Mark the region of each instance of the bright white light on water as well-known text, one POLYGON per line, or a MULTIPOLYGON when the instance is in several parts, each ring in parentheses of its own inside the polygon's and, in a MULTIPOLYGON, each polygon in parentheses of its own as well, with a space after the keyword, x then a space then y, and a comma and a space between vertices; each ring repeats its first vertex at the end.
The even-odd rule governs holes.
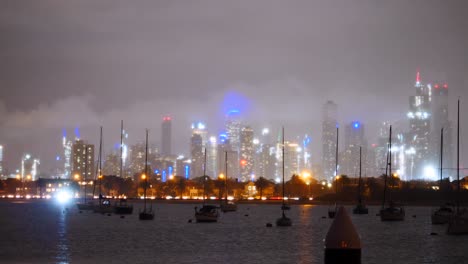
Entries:
POLYGON ((67 203, 73 196, 71 192, 65 190, 61 190, 63 191, 59 191, 56 195, 56 198, 58 202, 64 204, 62 203, 67 203))

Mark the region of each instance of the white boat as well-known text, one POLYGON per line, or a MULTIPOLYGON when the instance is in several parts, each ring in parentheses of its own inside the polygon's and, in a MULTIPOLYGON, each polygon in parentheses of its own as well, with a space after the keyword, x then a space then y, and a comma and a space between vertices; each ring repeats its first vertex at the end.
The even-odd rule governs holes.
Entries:
POLYGON ((219 216, 218 209, 216 206, 212 205, 203 205, 199 210, 198 207, 195 207, 195 216, 196 222, 217 222, 219 216))
POLYGON ((201 208, 195 207, 195 215, 196 222, 201 223, 203 222, 208 223, 212 223, 217 222, 219 215, 218 211, 218 207, 213 205, 206 205, 205 203, 206 189, 206 158, 207 152, 205 147, 204 162, 204 164, 203 169, 204 167, 203 180, 203 204, 201 208))
POLYGON ((284 170, 285 167, 284 164, 285 157, 284 152, 284 144, 285 146, 284 139, 284 128, 283 126, 282 133, 282 182, 282 198, 283 196, 281 209, 282 211, 282 216, 276 220, 276 225, 280 227, 285 227, 292 226, 292 220, 285 215, 285 211, 288 207, 285 203, 285 198, 284 200, 285 194, 285 189, 284 170))
POLYGON ((447 230, 447 234, 452 235, 464 235, 468 234, 468 210, 466 209, 461 210, 459 205, 460 201, 459 197, 460 193, 460 161, 459 157, 460 147, 459 141, 460 143, 460 100, 458 100, 457 128, 457 197, 456 214, 450 219, 447 230))
POLYGON ((397 206, 394 202, 390 200, 389 205, 388 207, 385 207, 385 195, 387 188, 387 181, 388 173, 389 171, 391 175, 392 173, 392 155, 391 153, 392 145, 391 141, 392 137, 392 126, 390 126, 389 139, 388 149, 387 156, 387 163, 385 176, 384 193, 382 208, 380 211, 380 215, 381 221, 403 221, 405 218, 405 211, 403 207, 401 206, 397 206))

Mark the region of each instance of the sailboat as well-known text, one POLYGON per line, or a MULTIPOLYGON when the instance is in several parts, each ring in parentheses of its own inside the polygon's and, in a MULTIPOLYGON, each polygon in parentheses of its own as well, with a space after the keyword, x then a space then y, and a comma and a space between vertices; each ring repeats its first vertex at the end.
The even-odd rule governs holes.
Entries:
POLYGON ((285 169, 284 162, 285 164, 284 145, 285 145, 284 138, 284 126, 282 129, 282 204, 281 208, 282 212, 282 216, 276 220, 276 225, 282 227, 291 226, 292 224, 292 220, 285 215, 286 206, 285 201, 285 186, 284 173, 285 169))
MULTIPOLYGON (((113 211, 117 214, 132 214, 133 212, 133 205, 127 203, 127 199, 123 198, 116 204, 115 205, 115 211, 113 211)), ((120 143, 120 177, 122 180, 123 176, 123 133, 124 135, 123 126, 123 119, 121 122, 121 127, 120 134, 121 138, 120 143)))
MULTIPOLYGON (((448 204, 446 204, 441 206, 431 214, 431 223, 434 225, 441 224, 445 224, 449 222, 450 218, 454 216, 454 211, 452 207, 448 204)), ((443 134, 444 130, 442 127, 441 132, 441 137, 440 158, 440 177, 439 192, 443 193, 442 192, 443 169, 443 134)))
POLYGON ((358 193, 358 202, 357 206, 353 209, 353 214, 368 214, 368 208, 362 202, 362 190, 361 192, 362 186, 362 181, 361 177, 362 169, 362 147, 360 147, 359 150, 359 174, 358 193))
POLYGON ((391 151, 392 145, 392 126, 390 126, 389 140, 387 156, 387 163, 385 176, 384 193, 382 208, 380 211, 380 215, 381 221, 403 221, 405 217, 405 211, 403 207, 398 206, 390 199, 389 206, 385 208, 385 196, 387 188, 387 183, 388 171, 393 177, 392 168, 392 155, 391 151))
POLYGON ((458 104, 457 129, 457 195, 456 214, 450 219, 449 224, 447 230, 447 234, 452 235, 457 235, 468 234, 468 210, 465 209, 460 211, 460 165, 459 161, 460 161, 459 157, 460 147, 459 141, 460 133, 460 100, 458 100, 458 104))
POLYGON ((94 204, 92 200, 91 201, 87 201, 87 186, 88 180, 87 182, 88 170, 88 165, 87 167, 88 161, 88 149, 89 148, 85 147, 85 154, 86 158, 85 163, 85 174, 83 178, 84 185, 83 198, 83 202, 78 202, 77 205, 78 210, 83 211, 88 211, 93 210, 94 206, 94 204))
POLYGON ((98 175, 99 195, 99 204, 94 206, 93 212, 98 213, 103 213, 101 214, 111 213, 115 210, 111 203, 109 199, 105 198, 102 194, 102 177, 103 179, 102 170, 102 133, 102 125, 100 128, 100 141, 99 154, 98 175))
POLYGON ((233 212, 237 211, 237 204, 236 204, 232 201, 228 201, 228 190, 227 185, 228 173, 227 160, 228 156, 228 152, 226 150, 225 152, 225 171, 224 184, 225 194, 224 201, 225 202, 221 201, 220 208, 222 212, 233 212))
POLYGON ((141 177, 143 181, 144 179, 144 206, 143 210, 139 212, 139 219, 142 220, 153 220, 154 218, 154 213, 152 209, 152 204, 148 209, 147 206, 147 198, 146 194, 148 182, 148 156, 148 129, 146 129, 145 153, 145 162, 144 167, 145 165, 145 171, 143 175, 141 177))
POLYGON ((334 207, 328 209, 328 217, 330 218, 334 218, 336 213, 337 209, 336 201, 338 197, 338 177, 337 179, 338 173, 338 152, 339 134, 339 129, 337 126, 336 131, 337 136, 336 139, 336 143, 335 162, 335 194, 336 198, 335 199, 335 203, 334 207))
POLYGON ((209 205, 205 204, 206 188, 206 158, 207 152, 205 147, 204 157, 204 161, 203 180, 203 204, 202 208, 198 209, 198 207, 195 207, 195 216, 196 222, 217 222, 219 215, 218 211, 218 207, 217 207, 213 205, 209 205))

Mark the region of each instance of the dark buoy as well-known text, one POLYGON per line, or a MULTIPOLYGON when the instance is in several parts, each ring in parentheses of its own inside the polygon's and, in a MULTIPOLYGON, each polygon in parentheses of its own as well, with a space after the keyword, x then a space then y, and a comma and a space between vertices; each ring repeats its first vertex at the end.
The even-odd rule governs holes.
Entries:
POLYGON ((271 223, 267 223, 266 226, 267 227, 272 227, 272 224, 271 223))
POLYGON ((246 214, 244 216, 248 217, 250 215, 246 214))
POLYGON ((337 211, 336 215, 328 232, 325 239, 325 264, 340 263, 357 264, 361 264, 361 243, 360 238, 348 214, 343 206, 340 206, 337 211))
POLYGON ((327 217, 326 216, 322 216, 322 219, 326 219, 327 217))
POLYGON ((430 235, 432 236, 439 235, 437 233, 433 232, 431 232, 430 235))
POLYGON ((122 219, 126 217, 123 215, 120 216, 121 220, 122 219))
POLYGON ((416 218, 416 215, 411 216, 414 218, 416 218))
POLYGON ((192 219, 190 219, 189 218, 188 223, 192 223, 192 219))
POLYGON ((108 212, 107 216, 111 216, 110 212, 109 214, 108 212))
POLYGON ((79 212, 80 213, 82 213, 81 209, 79 212))

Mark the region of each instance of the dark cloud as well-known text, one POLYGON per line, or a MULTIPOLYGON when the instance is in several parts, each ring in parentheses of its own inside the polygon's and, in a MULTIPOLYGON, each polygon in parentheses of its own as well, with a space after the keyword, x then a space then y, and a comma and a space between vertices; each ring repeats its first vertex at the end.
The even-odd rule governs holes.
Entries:
MULTIPOLYGON (((321 107, 327 99, 334 99, 339 105, 340 121, 345 122, 358 119, 371 124, 368 133, 373 139, 373 124, 381 120, 396 120, 404 118, 408 105, 408 97, 416 92, 412 87, 416 70, 420 68, 424 82, 449 82, 452 103, 458 96, 467 99, 468 21, 465 17, 468 3, 462 0, 436 1, 373 1, 369 0, 303 1, 260 0, 256 1, 195 1, 185 2, 163 1, 47 1, 1 1, 0 6, 0 98, 0 141, 8 146, 7 160, 14 168, 23 150, 37 152, 43 160, 52 159, 60 147, 61 128, 66 127, 71 131, 76 126, 82 127, 82 135, 96 142, 98 126, 103 124, 108 133, 106 142, 118 141, 119 119, 125 119, 134 140, 138 140, 145 126, 151 128, 155 143, 160 139, 160 118, 166 114, 173 114, 177 151, 188 152, 189 124, 195 120, 206 120, 212 133, 221 129, 223 102, 226 93, 236 90, 251 101, 245 119, 256 127, 286 125, 291 135, 308 132, 315 139, 314 146, 319 150, 321 107), (44 144, 55 145, 45 149, 44 144)), ((452 120, 455 109, 450 108, 452 120)))

